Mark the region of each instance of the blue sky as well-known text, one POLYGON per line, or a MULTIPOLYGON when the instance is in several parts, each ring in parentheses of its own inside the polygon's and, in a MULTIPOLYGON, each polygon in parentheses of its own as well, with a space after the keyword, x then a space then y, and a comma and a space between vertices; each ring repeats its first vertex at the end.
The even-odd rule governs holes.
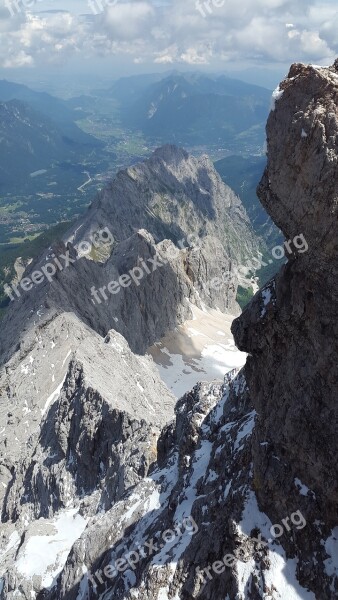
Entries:
POLYGON ((312 0, 240 0, 109 0, 0 0, 0 76, 12 77, 23 73, 31 77, 48 73, 57 76, 63 69, 65 74, 73 72, 97 76, 125 74, 173 69, 191 70, 232 71, 270 69, 279 74, 285 71, 291 62, 331 63, 338 54, 338 7, 336 2, 312 0))

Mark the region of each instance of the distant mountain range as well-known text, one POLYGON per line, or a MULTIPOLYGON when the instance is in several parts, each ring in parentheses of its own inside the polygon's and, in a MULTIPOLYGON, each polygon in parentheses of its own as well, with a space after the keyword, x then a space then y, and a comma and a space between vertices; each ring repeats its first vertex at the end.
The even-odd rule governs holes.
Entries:
POLYGON ((0 191, 8 190, 13 185, 27 178, 32 172, 47 168, 51 162, 72 160, 78 162, 94 148, 98 148, 103 145, 100 141, 84 132, 76 125, 75 120, 79 118, 79 112, 68 106, 66 102, 48 94, 34 91, 25 86, 0 80, 0 137, 1 141, 0 174, 0 191))
POLYGON ((125 78, 116 82, 103 96, 116 98, 120 102, 122 122, 127 127, 141 131, 147 136, 165 141, 193 145, 218 144, 239 150, 246 144, 262 147, 265 139, 264 126, 269 111, 271 92, 267 89, 223 76, 213 77, 200 74, 173 74, 160 80, 158 75, 125 78))
MULTIPOLYGON (((265 137, 264 124, 268 113, 271 93, 266 89, 223 76, 208 76, 196 73, 184 74, 173 72, 165 75, 153 74, 123 78, 114 83, 107 91, 96 91, 95 95, 65 100, 54 97, 47 93, 35 91, 26 86, 4 80, 0 81, 0 119, 1 137, 4 151, 0 160, 0 190, 9 191, 12 184, 26 178, 32 172, 44 169, 52 162, 71 160, 75 163, 81 163, 84 158, 88 157, 92 149, 103 148, 103 142, 82 130, 75 122, 97 114, 97 102, 101 99, 116 100, 118 104, 117 117, 123 131, 141 132, 145 139, 145 143, 151 147, 171 142, 192 147, 203 147, 208 151, 219 146, 230 152, 247 154, 262 149, 265 137)), ((116 116, 111 113, 112 124, 116 116)), ((112 134, 111 143, 114 148, 114 143, 112 134)), ((96 131, 91 126, 88 131, 96 131)))
POLYGON ((39 114, 29 106, 17 100, 0 103, 0 134, 2 151, 0 161, 0 188, 11 183, 16 183, 25 178, 35 171, 47 168, 52 161, 64 161, 76 157, 81 144, 65 136, 60 126, 43 115, 39 114))
POLYGON ((173 71, 164 75, 159 73, 136 75, 127 77, 123 77, 114 82, 108 90, 93 90, 93 96, 110 97, 119 100, 121 103, 131 105, 140 98, 142 94, 146 92, 147 88, 152 85, 159 82, 165 78, 177 74, 173 71))
POLYGON ((75 125, 75 121, 81 118, 81 111, 75 110, 69 102, 44 92, 37 92, 24 85, 18 84, 4 80, 0 80, 0 102, 7 102, 11 100, 18 100, 28 105, 38 113, 43 115, 49 118, 61 127, 64 135, 79 143, 88 144, 92 145, 96 140, 83 132, 80 128, 75 125))

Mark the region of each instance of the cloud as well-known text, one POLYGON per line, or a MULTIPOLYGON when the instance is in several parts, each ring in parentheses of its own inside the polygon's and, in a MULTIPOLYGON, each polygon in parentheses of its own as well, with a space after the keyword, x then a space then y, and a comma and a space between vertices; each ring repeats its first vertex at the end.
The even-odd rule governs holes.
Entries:
POLYGON ((144 2, 128 2, 123 4, 119 3, 114 6, 109 6, 102 16, 101 25, 103 24, 103 29, 109 38, 115 40, 134 40, 138 38, 148 38, 152 25, 155 21, 155 11, 151 4, 144 2))
POLYGON ((20 51, 10 55, 5 59, 3 64, 4 68, 17 68, 25 66, 30 66, 33 64, 33 60, 31 56, 27 54, 23 51, 20 51))
POLYGON ((120 56, 136 64, 148 63, 165 64, 185 63, 191 65, 207 64, 227 67, 229 62, 262 63, 286 63, 297 61, 318 62, 333 58, 338 52, 338 10, 334 3, 311 0, 300 0, 296 3, 289 0, 225 0, 211 0, 208 5, 204 0, 157 0, 152 2, 143 0, 91 0, 95 5, 95 11, 82 2, 83 11, 87 14, 70 13, 73 0, 61 7, 63 0, 59 0, 60 10, 48 11, 50 0, 40 0, 27 12, 23 11, 11 18, 4 0, 0 0, 1 32, 6 32, 6 41, 0 41, 0 65, 4 67, 44 65, 50 63, 63 63, 78 53, 85 58, 99 56, 120 56))
POLYGON ((80 51, 84 44, 86 31, 76 18, 68 12, 52 12, 42 17, 28 13, 23 13, 17 18, 10 19, 11 28, 7 30, 6 38, 2 37, 0 43, 0 63, 3 68, 10 68, 55 63, 61 64, 68 60, 71 56, 80 51))

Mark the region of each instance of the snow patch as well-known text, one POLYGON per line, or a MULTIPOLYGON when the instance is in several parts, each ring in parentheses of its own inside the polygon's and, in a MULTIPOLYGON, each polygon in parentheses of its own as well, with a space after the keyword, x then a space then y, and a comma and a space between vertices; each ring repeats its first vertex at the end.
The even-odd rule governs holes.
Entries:
POLYGON ((325 545, 325 550, 329 557, 329 558, 324 561, 325 569, 326 573, 330 576, 338 576, 338 527, 335 527, 332 531, 331 536, 326 540, 325 545))
POLYGON ((52 403, 60 394, 62 388, 64 384, 66 378, 66 374, 65 376, 60 384, 56 389, 47 399, 44 408, 40 409, 41 410, 41 414, 43 417, 46 413, 49 407, 52 403))
POLYGON ((300 495, 305 496, 307 496, 310 491, 310 489, 305 485, 297 478, 295 478, 294 482, 299 491, 300 495))
POLYGON ((8 553, 12 550, 14 549, 16 550, 19 545, 20 541, 20 537, 17 531, 15 531, 9 536, 7 545, 3 551, 0 551, 0 558, 1 562, 2 560, 6 555, 8 553))
POLYGON ((72 350, 70 349, 67 354, 64 360, 63 359, 62 367, 64 366, 67 360, 71 354, 72 350))
POLYGON ((62 570, 65 564, 70 551, 73 545, 83 532, 87 524, 88 519, 84 518, 78 514, 76 508, 59 514, 55 521, 51 521, 39 520, 39 524, 49 526, 55 530, 51 535, 37 535, 29 538, 23 553, 19 558, 16 565, 18 571, 22 576, 27 577, 40 576, 42 580, 42 586, 48 588, 52 585, 54 580, 62 570))
MULTIPOLYGON (((264 579, 267 587, 272 589, 272 585, 276 591, 275 599, 282 600, 316 600, 314 594, 301 586, 296 578, 298 559, 287 559, 283 547, 274 541, 274 547, 268 550, 268 557, 270 565, 269 569, 264 571, 264 579)), ((246 502, 242 516, 242 520, 238 527, 240 534, 250 537, 252 530, 258 529, 266 540, 271 540, 271 535, 270 531, 272 524, 268 516, 260 511, 257 502, 254 492, 250 491, 246 502)), ((239 565, 238 572, 242 579, 242 594, 249 579, 248 572, 250 567, 252 573, 256 569, 251 559, 246 565, 239 565)), ((246 599, 248 597, 241 595, 240 600, 246 599)), ((336 560, 338 556, 338 545, 337 547, 337 553, 336 560)))
POLYGON ((247 419, 240 429, 237 435, 237 437, 234 446, 234 452, 238 451, 240 449, 240 445, 241 441, 250 435, 251 435, 254 427, 256 414, 257 414, 256 411, 252 411, 248 416, 247 419))
POLYGON ((274 91, 272 95, 271 107, 271 111, 274 111, 276 107, 276 102, 282 98, 284 92, 285 91, 280 89, 279 84, 278 86, 274 91))
POLYGON ((315 69, 327 69, 330 67, 328 66, 324 66, 313 64, 308 65, 315 69))
POLYGON ((236 564, 236 570, 238 589, 239 594, 238 595, 238 600, 246 600, 249 596, 249 586, 251 579, 253 573, 255 569, 255 562, 252 558, 247 562, 238 561, 236 564))

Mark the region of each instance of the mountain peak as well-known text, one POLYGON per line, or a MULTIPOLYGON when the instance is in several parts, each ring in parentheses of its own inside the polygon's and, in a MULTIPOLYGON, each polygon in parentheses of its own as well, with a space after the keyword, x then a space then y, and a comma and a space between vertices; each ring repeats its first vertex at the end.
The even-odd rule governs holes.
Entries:
POLYGON ((152 156, 153 160, 158 158, 169 164, 173 162, 177 163, 181 161, 189 159, 189 154, 184 149, 173 144, 167 144, 160 147, 155 150, 152 156))

